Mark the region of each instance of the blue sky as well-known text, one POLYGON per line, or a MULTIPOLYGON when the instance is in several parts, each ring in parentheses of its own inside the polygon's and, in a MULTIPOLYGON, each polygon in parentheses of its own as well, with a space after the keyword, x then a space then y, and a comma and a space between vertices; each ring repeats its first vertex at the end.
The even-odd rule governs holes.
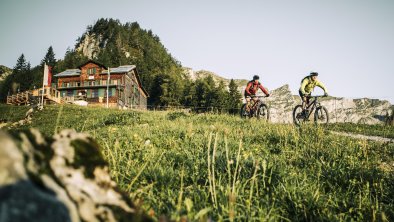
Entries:
POLYGON ((142 28, 153 31, 172 55, 184 66, 199 70, 209 70, 227 78, 236 78, 249 79, 256 74, 260 75, 264 86, 274 89, 288 83, 294 94, 298 91, 300 80, 311 71, 317 71, 332 96, 358 98, 368 97, 388 100, 394 104, 394 8, 393 0, 254 0, 237 1, 231 0, 201 0, 197 1, 181 0, 116 0, 110 1, 98 0, 94 1, 22 0, 1 0, 0 5, 0 64, 13 68, 18 57, 23 53, 33 66, 37 65, 44 56, 49 46, 52 46, 58 59, 63 57, 67 48, 74 46, 78 37, 82 35, 88 25, 92 25, 98 18, 110 18, 119 19, 122 23, 137 21, 142 28))

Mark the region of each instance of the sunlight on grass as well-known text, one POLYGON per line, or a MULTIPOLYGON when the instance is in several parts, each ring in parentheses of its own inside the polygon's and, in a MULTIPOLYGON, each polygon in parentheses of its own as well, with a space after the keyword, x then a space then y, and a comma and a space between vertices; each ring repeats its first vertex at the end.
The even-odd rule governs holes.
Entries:
MULTIPOLYGON (((292 125, 264 123, 254 119, 244 120, 236 116, 186 113, 180 111, 166 112, 134 111, 68 106, 48 106, 41 112, 35 114, 31 125, 23 127, 36 127, 49 136, 55 132, 65 128, 71 128, 88 133, 97 140, 101 147, 103 155, 109 164, 112 176, 123 190, 130 193, 131 198, 142 204, 143 208, 156 218, 164 214, 175 220, 205 221, 209 218, 217 221, 394 221, 394 143, 377 143, 333 135, 326 129, 317 127, 312 124, 297 128, 292 125)), ((393 129, 386 129, 388 135, 393 133, 393 129)))

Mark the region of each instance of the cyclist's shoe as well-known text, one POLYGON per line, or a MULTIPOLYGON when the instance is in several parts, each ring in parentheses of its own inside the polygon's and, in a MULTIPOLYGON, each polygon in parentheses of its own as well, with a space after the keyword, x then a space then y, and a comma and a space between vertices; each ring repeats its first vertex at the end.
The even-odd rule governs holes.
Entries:
POLYGON ((297 118, 300 119, 307 119, 308 115, 309 110, 308 112, 308 110, 303 110, 302 112, 297 114, 297 118))

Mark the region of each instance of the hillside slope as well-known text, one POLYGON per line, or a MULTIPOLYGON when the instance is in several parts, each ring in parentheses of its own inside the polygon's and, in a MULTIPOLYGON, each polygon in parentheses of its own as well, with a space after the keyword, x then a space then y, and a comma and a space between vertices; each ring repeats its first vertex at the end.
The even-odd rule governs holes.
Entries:
POLYGON ((242 119, 237 116, 204 114, 194 115, 182 112, 137 112, 98 108, 89 108, 73 106, 46 106, 44 110, 33 114, 32 123, 16 129, 35 127, 48 136, 65 128, 73 128, 80 132, 89 133, 97 141, 104 159, 109 162, 110 174, 124 192, 128 192, 133 199, 144 199, 140 206, 157 220, 163 214, 176 221, 183 220, 195 221, 204 220, 249 221, 265 219, 271 221, 289 220, 300 221, 370 221, 374 220, 389 221, 394 220, 394 143, 376 143, 334 135, 322 128, 311 125, 299 129, 290 125, 272 124, 242 119))
POLYGON ((1 65, 0 66, 0 82, 2 82, 6 77, 12 73, 12 69, 9 68, 5 66, 1 65))

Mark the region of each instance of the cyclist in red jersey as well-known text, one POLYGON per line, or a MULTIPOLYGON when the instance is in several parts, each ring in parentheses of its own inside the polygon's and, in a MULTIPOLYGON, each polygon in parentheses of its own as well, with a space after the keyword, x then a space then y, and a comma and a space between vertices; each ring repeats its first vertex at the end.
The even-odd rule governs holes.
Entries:
POLYGON ((254 96, 255 96, 259 88, 263 91, 266 96, 269 97, 270 95, 268 92, 262 85, 259 81, 259 77, 258 75, 254 75, 253 78, 253 80, 249 81, 245 89, 244 94, 246 101, 246 111, 249 112, 250 110, 250 103, 251 99, 256 100, 254 96))

